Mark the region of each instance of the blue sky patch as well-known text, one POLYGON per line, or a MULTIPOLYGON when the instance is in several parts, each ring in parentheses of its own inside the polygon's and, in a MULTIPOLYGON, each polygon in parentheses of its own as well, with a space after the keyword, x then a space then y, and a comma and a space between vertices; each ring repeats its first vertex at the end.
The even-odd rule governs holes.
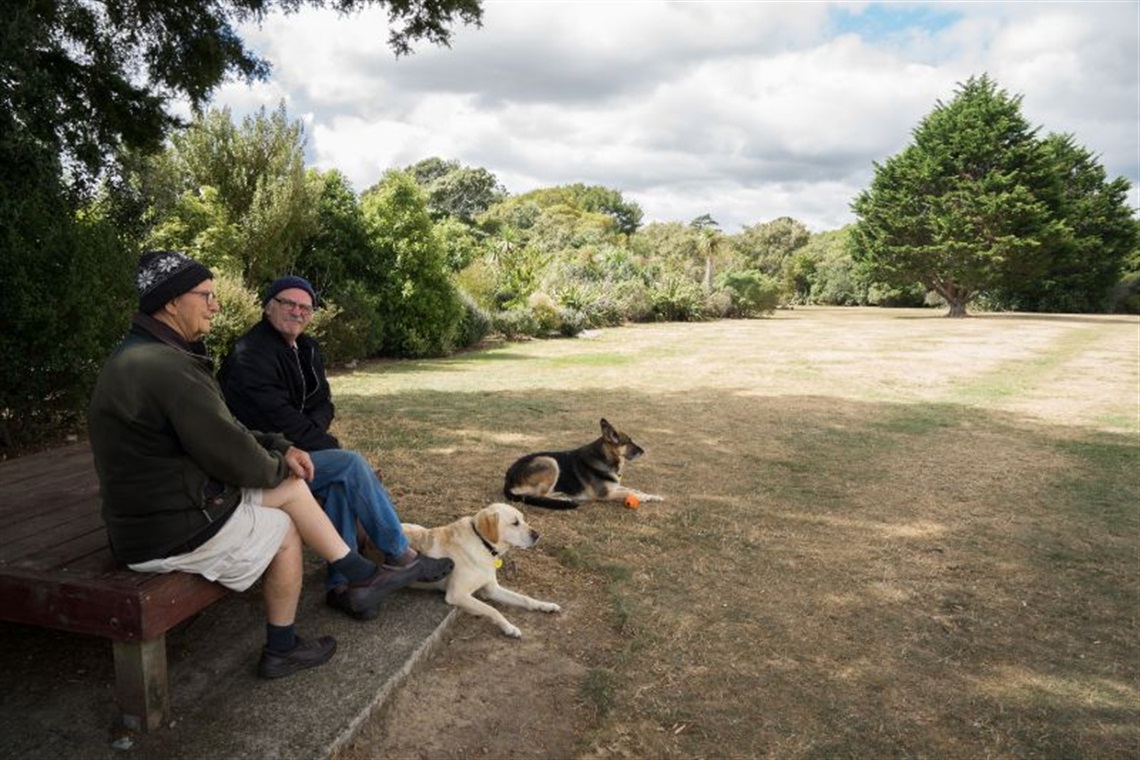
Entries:
POLYGON ((961 14, 947 6, 935 3, 874 3, 864 6, 847 6, 841 5, 833 7, 831 17, 836 32, 840 34, 856 34, 867 42, 885 41, 907 34, 909 30, 918 29, 928 32, 938 32, 955 23, 961 18, 961 14))

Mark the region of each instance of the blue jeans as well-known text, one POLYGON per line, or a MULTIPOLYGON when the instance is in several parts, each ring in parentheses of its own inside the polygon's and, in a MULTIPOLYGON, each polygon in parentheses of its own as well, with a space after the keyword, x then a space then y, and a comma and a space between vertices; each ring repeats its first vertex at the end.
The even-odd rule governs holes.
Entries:
MULTIPOLYGON (((324 510, 346 543, 355 551, 358 547, 357 520, 363 527, 364 531, 381 552, 390 555, 399 555, 408 548, 408 541, 403 532, 399 518, 386 490, 362 455, 354 451, 339 449, 330 449, 309 452, 315 468, 315 477, 309 485, 315 496, 323 502, 324 510)), ((330 566, 326 583, 328 589, 347 583, 347 578, 333 571, 330 566)))

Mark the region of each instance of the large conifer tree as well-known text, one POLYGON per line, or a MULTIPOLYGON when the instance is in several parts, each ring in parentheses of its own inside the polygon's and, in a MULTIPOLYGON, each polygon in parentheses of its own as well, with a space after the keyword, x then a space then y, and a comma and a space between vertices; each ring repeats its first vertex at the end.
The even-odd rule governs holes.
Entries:
POLYGON ((852 233, 853 254, 879 282, 905 287, 917 282, 940 295, 949 304, 949 316, 964 316, 971 300, 983 292, 994 290, 1011 278, 1033 278, 1047 269, 1050 252, 1062 243, 1068 233, 1059 215, 1059 183, 1040 141, 1020 113, 1020 97, 1010 97, 985 75, 967 80, 950 103, 939 103, 914 131, 913 144, 877 167, 871 187, 856 198, 852 206, 858 218, 852 233))

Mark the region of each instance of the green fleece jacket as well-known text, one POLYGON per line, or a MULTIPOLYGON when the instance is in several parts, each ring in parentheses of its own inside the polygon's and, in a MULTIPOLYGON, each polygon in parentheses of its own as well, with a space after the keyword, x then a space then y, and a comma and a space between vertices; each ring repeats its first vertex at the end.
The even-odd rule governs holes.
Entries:
POLYGON ((102 512, 114 556, 125 563, 135 563, 168 556, 208 529, 216 530, 214 520, 227 519, 240 499, 240 488, 273 488, 290 474, 283 455, 291 444, 283 436, 249 432, 229 413, 202 343, 187 344, 173 330, 149 316, 136 315, 131 330, 104 366, 97 381, 88 410, 89 435, 101 492, 102 512))

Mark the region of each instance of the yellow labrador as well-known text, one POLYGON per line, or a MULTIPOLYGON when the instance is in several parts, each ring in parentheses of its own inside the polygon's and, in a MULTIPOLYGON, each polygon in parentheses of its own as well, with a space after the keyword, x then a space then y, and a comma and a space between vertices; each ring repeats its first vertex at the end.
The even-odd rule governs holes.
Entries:
POLYGON ((476 592, 491 601, 547 612, 561 612, 559 604, 538 600, 498 585, 496 571, 502 564, 501 556, 512 547, 529 548, 537 542, 539 534, 526 523, 520 510, 507 504, 493 503, 472 516, 464 517, 450 524, 430 529, 404 522, 403 528, 413 549, 431 557, 449 557, 454 563, 454 570, 444 579, 431 583, 416 583, 416 587, 446 590, 446 602, 472 614, 487 617, 497 624, 506 636, 521 638, 521 631, 492 606, 475 597, 476 592))

